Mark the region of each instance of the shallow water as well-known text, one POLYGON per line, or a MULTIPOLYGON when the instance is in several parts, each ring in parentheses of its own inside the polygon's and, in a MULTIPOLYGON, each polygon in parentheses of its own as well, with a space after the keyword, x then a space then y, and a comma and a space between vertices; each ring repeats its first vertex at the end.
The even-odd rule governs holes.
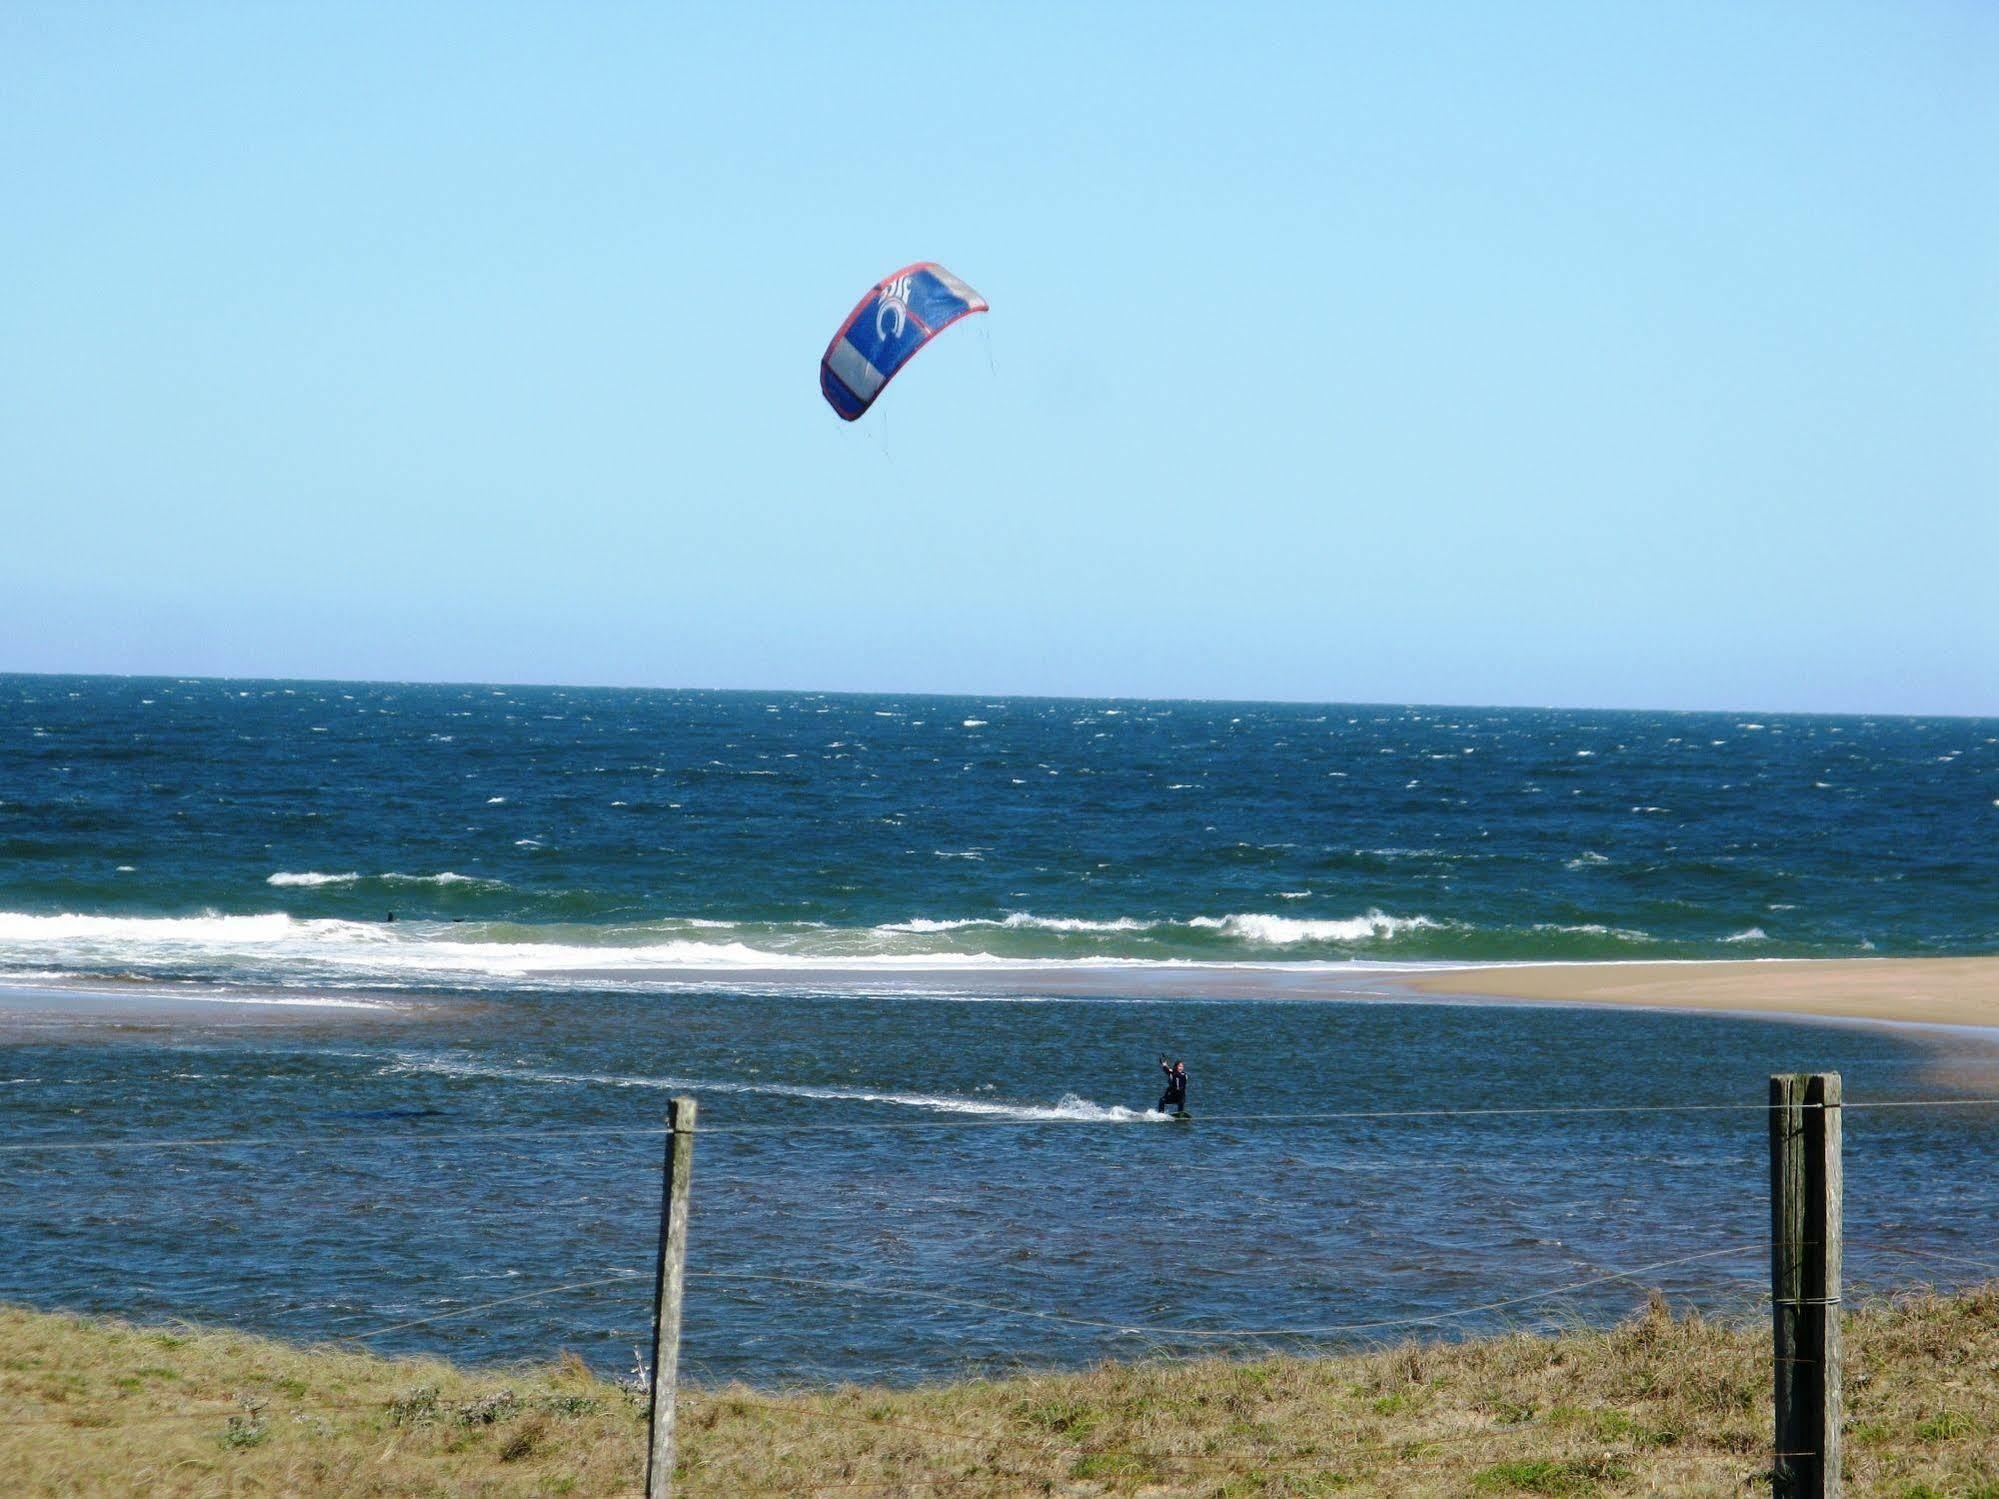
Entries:
MULTIPOLYGON (((446 1312, 451 1318, 371 1337, 373 1346, 492 1360, 572 1348, 617 1373, 646 1339, 661 1137, 592 1130, 656 1125, 671 1091, 700 1097, 686 1364, 699 1377, 908 1379, 1162 1351, 1322 1346, 1624 1315, 1656 1284, 1681 1302, 1749 1310, 1767 1277, 1763 1078, 1772 1069, 1839 1067, 1859 1101, 1999 1092, 1999 1048, 1965 1038, 1658 1013, 1431 1003, 1058 999, 1044 1002, 686 991, 664 994, 533 994, 440 1005, 409 1022, 48 1037, 0 1052, 8 1139, 281 1137, 286 1143, 151 1151, 27 1151, 0 1156, 0 1300, 248 1326, 300 1339, 357 1336, 446 1312), (1728 1104, 1719 1111, 1241 1120, 1240 1115, 1593 1105, 1728 1104), (1193 1124, 1149 1120, 1150 1058, 1163 1048, 1194 1059, 1193 1124), (455 1316, 477 1302, 628 1273, 631 1278, 455 1316), (1078 1319, 1085 1325, 871 1292, 911 1291, 1078 1319), (1689 1256, 1707 1256, 1543 1298, 1549 1290, 1689 1256), (1203 1337, 1202 1332, 1331 1328, 1315 1336, 1203 1337)), ((1858 1287, 1977 1280, 1999 1222, 1999 1108, 1853 1110, 1848 1119, 1849 1275, 1858 1287)))

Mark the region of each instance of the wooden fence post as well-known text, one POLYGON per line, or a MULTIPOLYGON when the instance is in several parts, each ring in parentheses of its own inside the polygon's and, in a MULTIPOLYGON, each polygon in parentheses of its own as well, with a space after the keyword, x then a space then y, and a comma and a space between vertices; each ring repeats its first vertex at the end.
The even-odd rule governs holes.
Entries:
POLYGON ((675 1407, 688 1219, 688 1202, 697 1107, 694 1097, 675 1097, 669 1101, 665 1150, 650 1389, 648 1460, 645 1499, 671 1499, 675 1459, 675 1407))
POLYGON ((1769 1121, 1772 1193, 1772 1274, 1775 1398, 1773 1489, 1774 1499, 1837 1499, 1841 1492, 1841 1372, 1840 1317, 1843 1207, 1841 1078, 1838 1073, 1772 1075, 1769 1121))

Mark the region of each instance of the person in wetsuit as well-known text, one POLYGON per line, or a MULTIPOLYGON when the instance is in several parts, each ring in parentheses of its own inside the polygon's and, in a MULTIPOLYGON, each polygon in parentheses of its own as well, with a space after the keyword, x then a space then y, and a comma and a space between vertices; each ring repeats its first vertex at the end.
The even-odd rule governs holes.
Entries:
POLYGON ((1156 1107, 1158 1112, 1185 1112, 1187 1103, 1188 1075, 1184 1060, 1169 1061, 1162 1057, 1160 1065, 1166 1080, 1166 1087, 1156 1107))

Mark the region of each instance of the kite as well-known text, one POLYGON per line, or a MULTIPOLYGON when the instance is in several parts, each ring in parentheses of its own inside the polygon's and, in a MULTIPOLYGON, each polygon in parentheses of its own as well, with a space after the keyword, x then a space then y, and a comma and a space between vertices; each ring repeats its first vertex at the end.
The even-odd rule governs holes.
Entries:
POLYGON ((951 324, 970 314, 987 311, 990 305, 968 285, 935 262, 919 262, 897 271, 877 283, 859 302, 829 343, 820 365, 820 387, 825 400, 844 421, 855 421, 868 410, 888 382, 928 343, 951 324))

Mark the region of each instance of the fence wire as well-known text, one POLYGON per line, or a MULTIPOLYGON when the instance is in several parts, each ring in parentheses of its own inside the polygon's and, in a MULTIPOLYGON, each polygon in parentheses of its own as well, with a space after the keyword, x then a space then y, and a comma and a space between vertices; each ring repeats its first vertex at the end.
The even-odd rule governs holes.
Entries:
MULTIPOLYGON (((559 1140, 592 1137, 659 1137, 669 1132, 664 1125, 584 1126, 540 1130, 492 1129, 430 1133, 422 1131, 325 1133, 247 1136, 64 1138, 0 1143, 0 1154, 76 1150, 287 1148, 411 1143, 479 1143, 500 1140, 559 1140)), ((1828 1106, 1817 1104, 1678 1103, 1630 1105, 1532 1105, 1461 1109, 1350 1110, 1297 1113, 1201 1114, 1198 1121, 1203 1126, 1251 1124, 1282 1127, 1365 1120, 1537 1117, 1653 1114, 1811 1112, 1828 1106)), ((922 1120, 702 1123, 696 1135, 811 1134, 979 1128, 1038 1129, 1127 1128, 1149 1116, 1126 1119, 974 1117, 922 1120)), ((1999 1097, 1896 1100, 1859 1100, 1831 1106, 1846 1110, 1955 1108, 1999 1106, 1999 1097)))
MULTIPOLYGON (((746 1271, 698 1270, 687 1274, 731 1301, 759 1286, 920 1301, 997 1320, 1025 1320, 1175 1343, 1204 1340, 1295 1341, 1404 1329, 1433 1328, 1637 1279, 1666 1270, 1764 1251, 1768 1240, 1756 1239, 1604 1272, 1540 1290, 1438 1311, 1363 1321, 1277 1326, 1216 1328, 1093 1317, 1044 1306, 1011 1305, 901 1284, 746 1271)), ((796 1420, 841 1423, 978 1447, 1028 1447, 1053 1458, 1118 1457, 1160 1472, 1193 1471, 1328 1473, 1357 1461, 1394 1454, 1398 1471, 1451 1466, 1437 1450, 1495 1438, 1520 1426, 1503 1426, 1318 1452, 1171 1453, 1143 1447, 1063 1443, 1006 1425, 995 1431, 971 1432, 764 1400, 723 1387, 702 1396, 725 1407, 760 1411, 796 1420)), ((0 1154, 83 1151, 298 1149, 317 1146, 482 1144, 502 1142, 662 1139, 665 1125, 244 1136, 73 1138, 5 1142, 0 1154)), ((1203 1114, 1203 1126, 1287 1128, 1361 1121, 1672 1114, 1771 1114, 1776 1104, 1693 1103, 1520 1106, 1457 1109, 1343 1110, 1287 1114, 1203 1114)), ((64 1426, 79 1434, 177 1422, 274 1421, 345 1412, 392 1412, 392 1401, 290 1404, 264 1415, 264 1407, 241 1400, 215 1409, 160 1413, 93 1424, 95 1413, 0 1420, 3 1427, 64 1426)), ((908 1121, 704 1124, 695 1135, 776 1135, 985 1128, 1066 1129, 1128 1125, 1130 1120, 973 1117, 908 1121)), ((509 1306, 650 1280, 649 1271, 621 1268, 335 1336, 335 1343, 360 1343, 509 1306)), ((998 1487, 1043 1476, 986 1459, 987 1474, 808 1483, 814 1492, 998 1487)), ((1847 1236, 1847 1250, 1931 1260, 1999 1276, 1999 1262, 1863 1236, 1847 1236)), ((1475 1169, 1486 1162, 1398 1161, 1372 1157, 1351 1162, 1305 1163, 1313 1169, 1394 1171, 1475 1169)), ((1996 1107, 1999 1097, 1850 1101, 1846 1111, 1996 1107)), ((796 1493, 797 1483, 762 1488, 731 1486, 738 1493, 796 1493)), ((703 1181, 740 1184, 752 1178, 723 1175, 703 1181)))

